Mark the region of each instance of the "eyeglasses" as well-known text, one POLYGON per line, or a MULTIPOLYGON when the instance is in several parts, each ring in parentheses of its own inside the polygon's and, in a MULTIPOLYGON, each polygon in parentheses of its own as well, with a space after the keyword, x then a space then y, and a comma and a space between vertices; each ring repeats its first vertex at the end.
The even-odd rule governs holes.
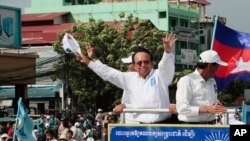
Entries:
POLYGON ((144 60, 146 61, 139 61, 134 64, 141 66, 142 64, 147 65, 151 64, 150 63, 150 61, 148 60, 144 60))

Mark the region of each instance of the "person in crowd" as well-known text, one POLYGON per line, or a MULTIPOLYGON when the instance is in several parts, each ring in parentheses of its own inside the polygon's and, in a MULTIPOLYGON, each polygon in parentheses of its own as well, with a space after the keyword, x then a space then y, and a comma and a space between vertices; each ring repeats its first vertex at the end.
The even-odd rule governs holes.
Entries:
POLYGON ((108 124, 110 123, 104 123, 104 126, 102 132, 102 141, 108 141, 108 124))
POLYGON ((83 137, 84 141, 94 141, 94 130, 90 124, 89 123, 86 127, 86 129, 83 135, 83 137))
POLYGON ((51 113, 50 116, 49 120, 50 128, 55 131, 58 129, 58 125, 57 127, 59 120, 55 117, 54 113, 51 113))
POLYGON ((44 113, 41 113, 39 118, 37 119, 36 123, 39 133, 40 134, 44 134, 45 129, 45 125, 46 119, 44 115, 44 113))
POLYGON ((41 135, 37 137, 37 141, 46 141, 46 135, 44 134, 42 135, 41 135))
POLYGON ((60 140, 63 136, 64 137, 66 138, 67 133, 69 129, 68 122, 67 118, 66 120, 65 118, 61 123, 61 124, 58 130, 58 136, 60 140))
MULTIPOLYGON (((145 108, 158 109, 169 108, 170 105, 168 87, 172 80, 174 76, 175 69, 174 62, 174 55, 171 53, 176 40, 175 36, 171 33, 166 35, 166 36, 163 40, 164 51, 163 56, 161 60, 158 65, 158 69, 153 69, 153 57, 151 53, 145 48, 137 48, 134 53, 132 57, 133 62, 136 72, 122 72, 108 66, 104 64, 99 60, 91 59, 95 56, 92 45, 88 44, 86 46, 88 57, 82 54, 76 55, 77 59, 84 63, 104 80, 110 82, 120 88, 127 91, 131 100, 131 104, 124 105, 124 107, 141 109, 145 108)), ((168 119, 171 115, 170 113, 136 113, 138 114, 133 114, 134 122, 141 123, 166 123, 168 119)))
POLYGON ((40 134, 39 133, 38 128, 37 130, 37 125, 34 125, 34 127, 32 131, 32 136, 37 140, 40 134))
POLYGON ((95 119, 96 123, 96 128, 98 135, 97 135, 100 139, 101 136, 101 134, 102 130, 101 132, 102 128, 102 124, 103 120, 102 121, 104 114, 103 116, 103 112, 102 114, 103 110, 99 108, 97 112, 98 112, 96 115, 95 119))
POLYGON ((76 127, 75 126, 75 119, 71 118, 70 120, 69 118, 68 124, 69 128, 73 133, 73 139, 77 139, 78 135, 78 131, 76 127))
POLYGON ((7 133, 9 138, 12 138, 13 136, 14 129, 13 128, 13 123, 12 122, 8 122, 7 125, 7 129, 8 129, 7 133))
POLYGON ((228 64, 222 61, 216 51, 208 50, 201 53, 199 57, 200 57, 196 67, 196 70, 192 73, 182 77, 177 84, 176 101, 176 106, 178 114, 178 118, 181 123, 192 124, 216 124, 216 114, 221 114, 226 112, 226 108, 221 104, 217 98, 218 95, 216 82, 213 77, 219 66, 227 66, 228 64))
POLYGON ((48 129, 45 130, 46 140, 49 141, 57 141, 56 136, 53 130, 52 130, 48 128, 48 129))
POLYGON ((77 140, 73 138, 73 131, 69 130, 68 129, 67 136, 68 141, 83 141, 81 140, 77 140))
POLYGON ((79 122, 75 122, 75 126, 77 129, 77 134, 78 132, 76 139, 78 141, 82 141, 83 135, 82 129, 80 127, 80 123, 79 122))

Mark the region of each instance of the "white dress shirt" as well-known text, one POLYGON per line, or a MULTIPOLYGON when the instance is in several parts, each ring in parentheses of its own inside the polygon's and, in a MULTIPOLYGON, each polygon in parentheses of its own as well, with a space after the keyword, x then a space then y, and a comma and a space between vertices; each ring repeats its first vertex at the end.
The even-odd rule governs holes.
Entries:
POLYGON ((178 114, 178 118, 180 121, 189 122, 204 122, 211 121, 215 119, 215 115, 214 114, 204 113, 199 113, 199 107, 202 106, 209 106, 217 102, 218 102, 217 95, 217 87, 214 78, 211 78, 206 81, 203 79, 197 70, 194 71, 194 72, 185 76, 180 79, 177 85, 176 100, 176 106, 178 114))
MULTIPOLYGON (((130 103, 126 104, 126 108, 147 109, 164 109, 168 108, 170 104, 169 99, 169 94, 168 87, 172 80, 174 76, 175 69, 174 64, 174 55, 169 53, 164 52, 163 56, 161 60, 158 65, 158 69, 152 69, 146 78, 146 79, 141 78, 137 72, 122 72, 108 66, 102 63, 98 60, 94 62, 91 61, 88 66, 90 68, 105 81, 108 81, 120 88, 126 91, 125 96, 129 96, 130 103)), ((164 120, 171 115, 167 113, 141 113, 139 114, 133 114, 133 117, 136 121, 146 123, 151 123, 158 122, 164 120)))
MULTIPOLYGON (((138 122, 134 119, 133 113, 125 113, 124 115, 126 116, 122 118, 125 118, 125 123, 129 124, 132 123, 130 124, 136 123, 140 123, 138 122)), ((128 92, 125 90, 124 89, 121 101, 121 103, 126 105, 128 105, 126 106, 131 105, 129 94, 125 94, 128 92)))

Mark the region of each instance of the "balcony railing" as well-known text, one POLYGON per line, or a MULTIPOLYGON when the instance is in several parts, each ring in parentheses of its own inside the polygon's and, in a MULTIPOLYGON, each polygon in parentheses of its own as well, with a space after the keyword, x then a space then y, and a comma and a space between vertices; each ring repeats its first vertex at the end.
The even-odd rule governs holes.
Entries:
MULTIPOLYGON (((120 119, 122 124, 125 124, 125 113, 164 113, 169 112, 169 109, 123 109, 123 112, 122 112, 120 117, 122 118, 120 119)), ((224 121, 218 120, 216 120, 216 123, 217 125, 223 123, 223 125, 229 125, 229 114, 235 113, 236 109, 235 111, 235 108, 228 108, 225 114, 216 115, 216 117, 223 117, 221 116, 225 117, 221 119, 224 121)))

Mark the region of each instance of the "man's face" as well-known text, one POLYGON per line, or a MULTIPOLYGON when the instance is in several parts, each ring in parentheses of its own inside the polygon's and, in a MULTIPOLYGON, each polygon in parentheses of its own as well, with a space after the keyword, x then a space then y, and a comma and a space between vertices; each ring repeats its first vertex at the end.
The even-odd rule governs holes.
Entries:
POLYGON ((219 67, 219 65, 215 63, 210 63, 205 70, 207 71, 205 71, 207 75, 206 75, 208 79, 214 77, 215 74, 219 67))
POLYGON ((134 59, 134 65, 135 69, 139 74, 141 77, 146 78, 146 77, 150 72, 152 68, 152 62, 149 54, 148 54, 144 52, 139 52, 135 54, 134 59))

